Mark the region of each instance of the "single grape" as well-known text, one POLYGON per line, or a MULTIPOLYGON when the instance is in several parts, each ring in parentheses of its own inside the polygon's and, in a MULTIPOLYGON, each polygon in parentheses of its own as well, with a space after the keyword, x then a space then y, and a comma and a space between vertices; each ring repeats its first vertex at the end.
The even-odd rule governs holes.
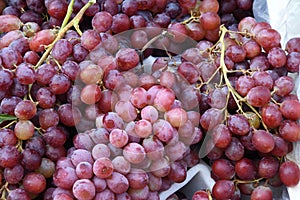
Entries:
POLYGON ((233 195, 235 190, 233 181, 227 180, 218 180, 214 185, 212 189, 212 196, 216 199, 231 199, 233 195))
POLYGON ((271 152, 273 149, 275 145, 275 144, 272 134, 264 130, 255 130, 253 133, 252 139, 252 143, 256 149, 260 152, 265 153, 271 152))
POLYGON ((44 176, 40 174, 35 172, 32 172, 28 174, 23 178, 23 186, 25 190, 26 191, 34 194, 38 194, 42 192, 46 189, 46 180, 44 176))
POLYGON ((222 179, 229 180, 233 178, 235 174, 235 169, 234 165, 232 165, 230 161, 226 159, 218 159, 213 162, 211 168, 212 166, 212 172, 214 175, 215 176, 219 178, 217 179, 222 179))
POLYGON ((280 179, 286 186, 291 187, 292 187, 298 184, 299 183, 300 171, 298 166, 295 162, 291 161, 284 161, 280 166, 279 171, 279 175, 280 179))
POLYGON ((86 200, 90 200, 94 199, 94 198, 96 194, 96 190, 95 186, 92 181, 91 181, 88 179, 80 179, 76 181, 75 182, 72 188, 72 191, 74 195, 77 199, 81 200, 85 199, 86 200))
POLYGON ((235 172, 238 177, 243 180, 251 180, 255 178, 256 176, 257 170, 255 165, 253 161, 247 158, 242 158, 242 159, 236 162, 235 165, 235 172))
POLYGON ((268 200, 272 200, 273 198, 273 193, 271 189, 269 187, 265 186, 260 186, 256 187, 253 191, 251 195, 251 200, 257 200, 261 199, 268 200))
POLYGON ((251 88, 248 93, 246 97, 248 103, 253 106, 257 107, 261 107, 265 105, 266 103, 270 101, 271 95, 270 91, 267 87, 263 86, 257 86, 252 88, 251 88))
POLYGON ((96 159, 93 165, 93 171, 96 176, 100 178, 107 178, 111 176, 113 172, 113 166, 112 162, 109 158, 104 157, 96 159))

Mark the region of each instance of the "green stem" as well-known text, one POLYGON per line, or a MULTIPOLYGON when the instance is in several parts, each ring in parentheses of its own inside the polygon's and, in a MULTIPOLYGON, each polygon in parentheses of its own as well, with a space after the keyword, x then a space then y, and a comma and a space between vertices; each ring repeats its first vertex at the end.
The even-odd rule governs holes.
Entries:
POLYGON ((225 63, 225 50, 226 52, 224 41, 225 36, 228 31, 225 26, 222 25, 220 28, 221 33, 219 41, 221 42, 221 49, 220 62, 220 66, 221 66, 225 82, 235 101, 236 102, 239 109, 240 110, 241 110, 243 115, 245 115, 243 112, 241 105, 240 106, 239 102, 242 101, 259 117, 263 126, 266 130, 268 130, 267 126, 265 124, 262 119, 261 115, 259 113, 254 107, 244 100, 244 98, 238 94, 231 84, 229 80, 227 75, 229 71, 228 70, 225 63))
POLYGON ((64 28, 68 22, 73 12, 73 8, 75 0, 71 0, 68 7, 67 13, 62 23, 61 28, 64 28))
MULTIPOLYGON (((34 68, 37 69, 44 61, 47 58, 51 51, 55 43, 59 40, 64 37, 65 34, 73 25, 77 31, 80 31, 79 33, 80 35, 82 34, 81 31, 79 29, 79 23, 86 10, 92 5, 97 2, 95 1, 97 0, 90 0, 85 6, 81 8, 81 9, 73 19, 67 24, 62 28, 59 31, 54 41, 49 45, 48 46, 46 50, 42 56, 39 61, 34 68)), ((67 19, 68 15, 68 13, 66 17, 67 19)))

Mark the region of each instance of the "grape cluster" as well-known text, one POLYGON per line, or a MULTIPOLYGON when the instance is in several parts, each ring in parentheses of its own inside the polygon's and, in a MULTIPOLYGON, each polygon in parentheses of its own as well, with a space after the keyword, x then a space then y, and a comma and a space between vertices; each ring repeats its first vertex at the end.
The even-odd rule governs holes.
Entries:
POLYGON ((211 192, 198 191, 194 198, 234 199, 240 199, 242 193, 255 199, 262 195, 271 200, 272 192, 268 186, 295 186, 299 181, 299 167, 285 157, 292 149, 293 142, 299 141, 299 100, 293 93, 295 82, 288 73, 297 74, 300 61, 299 38, 292 38, 283 50, 280 45, 280 34, 267 23, 255 21, 252 17, 252 0, 204 0, 200 1, 170 0, 19 0, 6 1, 0 0, 0 144, 0 184, 1 198, 10 200, 19 199, 159 199, 159 192, 166 190, 175 182, 184 182, 188 169, 198 163, 200 157, 212 166, 212 177, 217 181, 211 192), (147 58, 156 60, 149 64, 147 58))
POLYGON ((207 156, 212 167, 211 176, 217 181, 212 190, 212 196, 216 199, 240 199, 238 193, 250 195, 252 199, 257 199, 263 196, 267 199, 272 199, 272 191, 267 185, 276 187, 281 185, 294 186, 299 183, 299 168, 297 164, 284 158, 292 149, 292 143, 299 141, 299 109, 300 104, 297 96, 293 93, 295 82, 288 73, 292 74, 298 71, 299 59, 292 55, 299 53, 297 49, 298 39, 292 39, 288 41, 285 50, 280 47, 280 34, 265 22, 257 22, 251 17, 246 17, 240 21, 237 27, 228 29, 221 25, 221 36, 217 43, 208 45, 202 41, 198 43, 198 59, 195 63, 195 55, 188 57, 201 71, 201 66, 205 66, 205 73, 200 72, 201 79, 198 85, 202 98, 200 105, 200 124, 207 134, 199 155, 207 156), (205 49, 199 49, 206 45, 205 49), (292 172, 288 176, 287 171, 292 172), (257 187, 262 183, 266 184, 257 187))

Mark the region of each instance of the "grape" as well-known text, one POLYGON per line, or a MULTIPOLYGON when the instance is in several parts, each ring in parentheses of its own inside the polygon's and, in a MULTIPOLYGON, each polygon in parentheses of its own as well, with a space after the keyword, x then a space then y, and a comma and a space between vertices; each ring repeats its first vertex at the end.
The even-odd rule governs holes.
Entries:
POLYGON ((134 49, 126 48, 122 48, 117 52, 116 56, 117 62, 119 69, 123 71, 131 69, 137 66, 139 62, 139 57, 137 53, 134 49))
POLYGON ((123 152, 123 154, 126 160, 128 160, 130 163, 137 164, 141 162, 145 159, 146 155, 146 153, 144 147, 137 143, 129 143, 124 147, 123 152))
POLYGON ((92 155, 94 159, 95 160, 102 157, 106 157, 109 158, 110 156, 110 150, 107 145, 100 143, 98 144, 96 144, 92 149, 92 155))
POLYGON ((35 76, 37 83, 41 84, 42 85, 46 85, 50 83, 50 81, 55 74, 56 74, 56 70, 54 66, 50 64, 42 64, 37 70, 35 76))
POLYGON ((267 56, 262 55, 258 55, 260 56, 257 56, 251 59, 250 64, 250 69, 261 71, 263 71, 269 68, 270 66, 270 65, 266 57, 267 56))
POLYGON ((246 57, 250 59, 254 58, 259 55, 261 51, 261 47, 255 40, 251 39, 249 40, 244 43, 243 42, 243 47, 246 52, 246 57))
POLYGON ((280 106, 280 110, 283 116, 288 119, 293 120, 298 120, 300 117, 300 113, 298 112, 300 108, 300 105, 299 101, 295 100, 284 100, 280 106))
POLYGON ((22 154, 22 158, 21 163, 26 170, 35 170, 39 168, 41 164, 42 160, 42 158, 38 152, 34 150, 27 148, 23 150, 22 154))
POLYGON ((47 128, 45 132, 44 133, 43 138, 47 144, 48 144, 54 147, 63 146, 66 141, 67 141, 67 137, 64 132, 60 129, 54 126, 47 128))
POLYGON ((147 104, 147 92, 144 88, 140 87, 136 87, 138 88, 133 89, 130 96, 130 101, 132 104, 133 105, 137 108, 142 108, 146 106, 147 104))
POLYGON ((102 191, 97 193, 95 197, 95 200, 101 200, 110 199, 115 200, 115 198, 116 198, 114 193, 110 190, 108 189, 106 189, 102 191))
POLYGON ((255 72, 252 76, 255 82, 255 85, 258 86, 264 86, 270 89, 270 91, 273 87, 273 83, 274 85, 271 75, 266 72, 255 72))
POLYGON ((233 181, 227 180, 217 180, 215 184, 212 189, 212 196, 216 199, 231 199, 232 195, 233 196, 235 189, 234 190, 234 185, 233 181))
POLYGON ((274 90, 276 95, 281 96, 285 96, 292 92, 293 89, 295 85, 294 81, 291 77, 287 76, 282 76, 275 80, 274 85, 274 90))
POLYGON ((10 115, 14 115, 14 110, 17 104, 22 101, 22 99, 18 97, 14 96, 11 97, 3 98, 0 105, 2 112, 10 115))
POLYGON ((286 60, 287 60, 285 52, 281 48, 277 47, 275 47, 269 50, 271 51, 268 52, 268 56, 267 57, 270 64, 274 67, 278 68, 284 66, 286 64, 286 60))
POLYGON ((209 194, 205 191, 199 190, 195 192, 192 197, 192 200, 209 200, 209 194))
POLYGON ((86 66, 80 70, 80 79, 86 84, 95 84, 100 80, 101 80, 104 74, 104 73, 101 67, 95 64, 91 63, 87 63, 87 66, 86 66))
POLYGON ((38 194, 44 191, 46 187, 46 180, 44 176, 38 173, 32 172, 28 174, 23 178, 23 186, 25 190, 26 191, 31 193, 38 194))
POLYGON ((0 47, 2 48, 7 47, 16 40, 18 40, 20 38, 24 39, 22 32, 19 30, 13 30, 15 31, 11 31, 5 34, 0 40, 0 47))
POLYGON ((299 48, 298 50, 299 46, 298 48, 299 39, 298 37, 294 37, 294 38, 289 39, 286 44, 286 48, 284 49, 286 49, 288 53, 295 52, 299 52, 299 48))
POLYGON ((19 183, 22 179, 24 175, 24 167, 23 169, 22 165, 18 164, 13 167, 11 168, 5 168, 3 174, 4 177, 6 182, 8 182, 10 184, 15 184, 19 183))
POLYGON ((36 171, 37 172, 41 174, 46 178, 52 178, 55 171, 55 163, 49 159, 47 158, 42 158, 42 161, 39 167, 36 171))
POLYGON ((44 47, 50 44, 54 41, 55 37, 55 33, 50 29, 45 29, 36 33, 33 38, 29 41, 29 46, 32 51, 38 52, 42 52, 44 49, 44 47))
POLYGON ((90 51, 94 49, 101 41, 101 38, 99 34, 94 30, 87 30, 85 31, 84 31, 81 37, 81 43, 82 47, 83 47, 88 50, 90 51))
POLYGON ((237 115, 232 115, 228 117, 227 124, 228 127, 231 132, 237 135, 246 135, 250 130, 250 125, 246 117, 245 116, 236 114, 237 115))
POLYGON ((212 165, 212 172, 214 175, 215 176, 219 178, 217 179, 222 179, 229 180, 233 178, 235 174, 235 167, 231 164, 229 160, 225 159, 217 159, 219 160, 215 160, 212 165))
POLYGON ((26 141, 25 148, 31 149, 37 152, 38 152, 41 157, 44 156, 45 152, 45 143, 42 137, 36 136, 31 137, 29 140, 26 141))
POLYGON ((276 30, 272 29, 263 29, 257 33, 256 36, 256 40, 262 47, 268 51, 272 48, 275 47, 279 47, 280 45, 280 41, 281 37, 279 33, 276 30))
POLYGON ((66 75, 62 74, 55 74, 51 79, 49 83, 50 90, 55 94, 63 94, 67 92, 70 89, 71 83, 69 79, 66 75))
POLYGON ((61 64, 65 62, 68 57, 68 56, 72 54, 72 45, 68 40, 64 39, 61 39, 57 41, 53 47, 51 54, 52 57, 57 60, 61 64))
POLYGON ((10 129, 9 129, 4 128, 0 130, 0 147, 7 146, 7 145, 11 145, 13 146, 17 144, 17 140, 18 141, 16 136, 12 130, 10 129))
POLYGON ((14 69, 17 65, 21 63, 22 59, 22 58, 21 54, 17 51, 16 51, 10 47, 6 47, 2 49, 1 48, 0 57, 2 61, 2 66, 7 69, 14 69))
POLYGON ((187 170, 185 165, 177 161, 172 163, 171 163, 170 167, 171 167, 170 173, 168 174, 168 178, 173 181, 177 183, 179 183, 183 182, 186 178, 187 174, 187 170))
POLYGON ((271 152, 273 149, 275 145, 275 143, 272 135, 268 132, 264 130, 256 130, 253 135, 252 138, 252 143, 256 149, 260 152, 265 153, 271 152))
POLYGON ((100 158, 96 159, 93 165, 93 171, 96 176, 100 178, 107 178, 111 176, 113 172, 113 165, 111 160, 105 157, 100 158))
POLYGON ((44 109, 53 107, 56 101, 56 96, 51 92, 49 88, 45 87, 41 87, 40 90, 39 88, 36 94, 36 98, 38 102, 38 104, 41 108, 45 108, 44 109))
POLYGON ((130 27, 133 28, 141 28, 146 26, 146 22, 145 18, 141 17, 143 16, 138 15, 134 15, 130 17, 130 27))
POLYGON ((145 46, 148 41, 148 37, 146 32, 142 30, 137 30, 133 32, 131 36, 131 43, 133 47, 137 49, 141 49, 145 46))
POLYGON ((14 30, 19 30, 21 26, 21 22, 19 18, 17 16, 11 15, 1 15, 0 18, 0 24, 1 24, 0 28, 0 32, 8 32, 14 30))
POLYGON ((246 55, 246 52, 242 46, 234 45, 229 46, 226 50, 226 56, 227 56, 234 62, 241 62, 245 59, 246 55))
POLYGON ((265 105, 266 103, 270 101, 271 96, 270 91, 267 87, 263 86, 257 86, 252 88, 251 88, 248 93, 246 97, 248 103, 253 106, 257 107, 261 107, 265 105))
POLYGON ((60 167, 62 168, 57 168, 53 175, 53 181, 55 185, 61 188, 67 189, 71 189, 73 185, 78 178, 76 174, 75 169, 72 167, 60 167))
POLYGON ((7 197, 7 200, 14 200, 19 199, 28 200, 32 199, 30 197, 25 190, 20 188, 15 188, 17 189, 10 190, 7 197))
POLYGON ((47 7, 47 12, 48 12, 50 16, 60 19, 60 18, 64 18, 67 12, 67 10, 68 4, 65 2, 57 0, 53 0, 55 1, 51 1, 46 7, 47 7))
POLYGON ((159 119, 153 125, 153 133, 157 138, 163 142, 167 142, 166 143, 170 142, 174 135, 174 131, 173 128, 169 122, 165 120, 159 119))
POLYGON ((109 137, 110 143, 114 146, 118 148, 124 147, 127 143, 128 141, 128 137, 127 133, 123 130, 119 129, 113 129, 110 133, 109 137))
POLYGON ((292 161, 284 161, 280 166, 279 171, 279 175, 280 179, 286 186, 291 187, 292 187, 298 184, 299 182, 299 177, 300 171, 298 165, 292 161))
POLYGON ((83 47, 79 42, 77 45, 76 43, 73 47, 72 52, 73 57, 76 62, 80 62, 84 60, 87 56, 88 54, 88 50, 83 47))
POLYGON ((262 110, 261 114, 263 122, 267 125, 268 128, 275 128, 279 126, 282 120, 282 115, 280 111, 278 106, 276 104, 270 103, 262 107, 262 110))
POLYGON ((34 135, 34 126, 32 122, 28 120, 19 120, 16 124, 14 130, 15 134, 17 138, 22 140, 26 140, 30 138, 34 135))
POLYGON ((122 156, 116 156, 116 157, 112 159, 112 162, 114 170, 120 173, 125 175, 129 173, 131 169, 131 165, 130 162, 129 162, 122 156))
POLYGON ((106 180, 108 188, 116 194, 121 194, 127 191, 129 187, 129 182, 125 176, 117 172, 113 172, 111 176, 108 178, 106 180))
POLYGON ((251 195, 251 200, 260 200, 258 199, 272 200, 273 198, 272 190, 268 187, 264 186, 260 186, 256 187, 253 191, 251 195))
POLYGON ((266 178, 270 178, 274 177, 277 173, 279 168, 279 164, 278 159, 277 161, 274 157, 270 157, 271 156, 267 157, 263 157, 259 162, 258 167, 258 173, 260 177, 266 178))
POLYGON ((184 156, 185 151, 186 153, 187 148, 183 142, 179 141, 177 143, 173 144, 169 144, 166 146, 165 147, 165 153, 171 161, 174 161, 182 159, 184 156))
POLYGON ((136 189, 140 189, 143 188, 148 185, 149 181, 149 179, 148 175, 144 170, 140 169, 132 168, 130 172, 130 173, 127 174, 126 177, 128 180, 130 188, 136 189))
POLYGON ((294 121, 289 120, 285 120, 281 122, 279 129, 279 133, 280 137, 281 137, 285 140, 291 142, 298 142, 296 141, 300 140, 300 135, 299 133, 300 127, 299 123, 298 123, 294 121))
POLYGON ((96 190, 94 185, 93 182, 88 179, 80 179, 76 181, 75 182, 73 186, 72 191, 75 197, 80 200, 86 199, 87 200, 91 200, 95 197, 96 193, 96 190))
POLYGON ((233 136, 231 142, 227 148, 225 150, 225 154, 227 158, 233 161, 237 161, 243 158, 244 154, 244 147, 241 142, 240 142, 238 138, 234 137, 233 136))
POLYGON ((131 188, 128 190, 128 194, 132 197, 130 198, 134 199, 147 200, 148 199, 149 191, 150 193, 148 186, 144 186, 146 187, 139 189, 135 189, 131 188))
POLYGON ((91 152, 88 151, 83 149, 76 149, 76 150, 72 152, 71 156, 71 160, 74 166, 76 166, 81 162, 90 162, 88 163, 93 164, 94 161, 93 160, 91 152))
POLYGON ((99 12, 95 15, 94 16, 92 20, 92 25, 94 29, 95 30, 100 33, 100 32, 104 32, 108 30, 109 30, 110 26, 111 28, 113 17, 112 19, 112 15, 108 12, 105 11, 99 12))
POLYGON ((99 86, 95 84, 89 84, 91 85, 87 85, 82 89, 81 94, 81 101, 85 103, 86 104, 94 104, 100 100, 101 98, 101 90, 99 86))
POLYGON ((126 14, 122 13, 117 13, 119 14, 113 15, 112 19, 112 23, 111 28, 112 32, 116 34, 127 30, 130 28, 130 20, 128 16, 126 14))
POLYGON ((31 101, 29 100, 24 100, 20 102, 15 106, 14 112, 15 116, 22 120, 26 120, 30 119, 34 117, 37 111, 36 105, 31 101))
POLYGON ((222 111, 218 109, 214 108, 209 108, 211 109, 206 110, 203 114, 200 119, 200 123, 203 128, 207 130, 211 130, 223 121, 223 115, 224 115, 222 111))
POLYGON ((57 161, 60 157, 62 157, 66 156, 66 149, 62 146, 57 147, 53 147, 50 145, 46 145, 46 149, 45 154, 47 157, 53 161, 57 161))
POLYGON ((149 106, 144 107, 141 111, 141 118, 145 120, 147 120, 151 123, 154 123, 158 118, 158 112, 155 107, 149 105, 149 106))
POLYGON ((141 120, 136 121, 134 128, 134 130, 137 136, 138 136, 142 138, 146 138, 152 134, 152 125, 149 121, 141 119, 141 120))
POLYGON ((172 41, 176 42, 177 43, 181 43, 185 41, 187 37, 188 33, 187 29, 184 24, 178 23, 171 23, 168 27, 168 32, 172 34, 173 34, 172 41))
POLYGON ((255 178, 256 174, 256 167, 253 162, 253 161, 247 158, 242 158, 242 159, 236 162, 235 165, 235 172, 238 177, 243 180, 251 180, 255 178))
POLYGON ((180 64, 178 68, 178 72, 185 78, 186 78, 188 82, 192 84, 196 82, 197 82, 199 75, 195 65, 193 63, 189 62, 184 62, 180 64))

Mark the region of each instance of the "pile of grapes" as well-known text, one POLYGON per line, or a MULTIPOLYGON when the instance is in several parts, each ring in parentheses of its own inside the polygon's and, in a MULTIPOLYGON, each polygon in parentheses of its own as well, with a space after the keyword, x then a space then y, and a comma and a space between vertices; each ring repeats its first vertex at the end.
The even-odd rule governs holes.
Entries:
MULTIPOLYGON (((203 161, 211 166, 211 176, 216 182, 211 191, 201 188, 193 195, 193 199, 240 199, 247 196, 254 200, 272 200, 273 194, 271 187, 287 186, 292 187, 299 183, 300 171, 298 165, 285 156, 294 149, 292 144, 300 140, 300 103, 295 93, 295 78, 298 74, 300 62, 300 38, 291 38, 283 49, 280 43, 281 35, 266 22, 257 22, 252 15, 252 0, 96 0, 0 0, 0 185, 1 199, 14 200, 24 199, 65 200, 131 199, 136 200, 159 199, 160 192, 169 189, 173 183, 183 182, 186 178, 188 169, 203 161)), ((174 194, 167 199, 185 199, 182 195, 174 194)))

